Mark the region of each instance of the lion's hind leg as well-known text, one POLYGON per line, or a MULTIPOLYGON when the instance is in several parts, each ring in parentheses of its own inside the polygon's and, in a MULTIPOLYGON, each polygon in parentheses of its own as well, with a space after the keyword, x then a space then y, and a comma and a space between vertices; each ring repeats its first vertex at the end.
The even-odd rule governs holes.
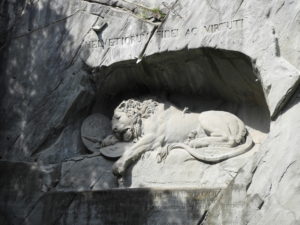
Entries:
POLYGON ((222 132, 211 132, 209 136, 197 138, 193 140, 190 141, 189 146, 195 148, 200 148, 212 146, 217 147, 215 146, 222 147, 232 147, 234 146, 234 142, 232 138, 228 137, 227 135, 222 132))
POLYGON ((183 143, 171 143, 173 144, 168 144, 160 148, 158 153, 157 156, 157 162, 159 163, 164 162, 167 157, 169 154, 171 150, 178 149, 185 149, 189 147, 187 144, 183 143))

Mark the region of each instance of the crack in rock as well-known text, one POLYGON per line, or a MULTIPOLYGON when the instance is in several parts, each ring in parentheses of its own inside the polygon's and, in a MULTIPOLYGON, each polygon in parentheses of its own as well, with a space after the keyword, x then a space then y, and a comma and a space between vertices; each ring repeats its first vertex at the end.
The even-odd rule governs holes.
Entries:
POLYGON ((280 178, 278 182, 279 184, 287 172, 288 170, 297 160, 295 160, 288 165, 283 173, 280 178))
POLYGON ((37 28, 33 29, 29 32, 24 33, 17 36, 11 38, 11 40, 13 40, 28 36, 37 31, 39 31, 46 28, 50 26, 66 20, 74 16, 80 12, 84 10, 79 9, 81 10, 78 10, 72 14, 61 19, 54 21, 50 23, 37 28))
POLYGON ((154 26, 154 28, 152 30, 150 35, 141 52, 139 55, 136 63, 138 63, 142 60, 143 56, 146 51, 149 44, 152 39, 152 38, 157 30, 162 26, 167 19, 170 14, 172 11, 171 9, 173 9, 177 3, 178 1, 179 0, 175 1, 173 5, 169 8, 172 8, 169 10, 167 14, 164 18, 159 25, 154 26))
POLYGON ((162 21, 154 22, 151 20, 156 17, 154 15, 153 9, 147 7, 136 3, 133 3, 125 1, 104 0, 81 0, 84 2, 97 4, 105 6, 110 8, 113 10, 115 10, 123 12, 132 16, 138 19, 151 24, 156 25, 162 21), (151 14, 153 14, 153 16, 148 18, 143 18, 142 14, 143 15, 145 11, 151 14))

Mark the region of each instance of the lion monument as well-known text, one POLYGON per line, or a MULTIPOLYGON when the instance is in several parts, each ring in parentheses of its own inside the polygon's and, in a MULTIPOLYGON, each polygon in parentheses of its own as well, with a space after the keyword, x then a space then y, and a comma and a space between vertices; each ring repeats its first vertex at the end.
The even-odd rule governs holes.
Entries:
POLYGON ((178 149, 183 149, 196 159, 206 163, 217 163, 244 153, 251 149, 254 144, 243 122, 237 117, 230 113, 222 111, 207 111, 200 113, 196 113, 188 112, 187 109, 181 110, 175 106, 168 102, 161 102, 150 98, 148 99, 131 99, 121 102, 114 112, 112 120, 112 128, 113 134, 104 139, 102 142, 103 147, 121 142, 129 142, 134 144, 127 149, 115 163, 113 167, 113 173, 117 176, 122 176, 130 165, 139 159, 144 152, 155 150, 158 152, 157 157, 159 162, 163 161, 168 155, 171 150, 178 149))

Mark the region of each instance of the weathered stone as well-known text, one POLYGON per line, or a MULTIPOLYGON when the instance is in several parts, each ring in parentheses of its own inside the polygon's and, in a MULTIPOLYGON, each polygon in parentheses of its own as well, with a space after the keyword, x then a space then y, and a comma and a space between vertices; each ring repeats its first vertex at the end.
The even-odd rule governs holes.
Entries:
MULTIPOLYGON (((1 201, 0 224, 23 224, 113 224, 112 218, 120 219, 121 224, 146 224, 145 218, 153 224, 228 224, 250 225, 299 224, 299 136, 299 95, 300 59, 300 2, 289 0, 262 1, 258 0, 236 0, 232 1, 216 0, 175 1, 171 2, 140 0, 125 1, 119 0, 15 1, 3 0, 0 5, 0 127, 1 159, 1 168, 0 195, 1 201), (112 162, 96 154, 88 155, 80 137, 80 128, 83 120, 90 114, 99 113, 111 118, 115 107, 125 99, 147 95, 158 96, 183 110, 186 106, 192 111, 220 110, 235 114, 242 120, 257 146, 247 153, 214 165, 207 164, 194 160, 184 151, 171 151, 163 165, 156 162, 157 152, 146 152, 127 172, 122 182, 126 187, 177 188, 225 188, 206 213, 194 203, 186 210, 180 211, 182 206, 189 206, 190 200, 181 200, 160 202, 164 206, 174 204, 180 212, 167 207, 153 216, 134 220, 136 213, 145 205, 140 203, 129 210, 125 203, 137 197, 151 201, 153 196, 138 189, 128 190, 130 199, 125 196, 126 189, 115 195, 121 201, 119 214, 112 214, 119 201, 110 201, 111 194, 105 197, 104 191, 99 194, 95 190, 117 188, 116 178, 111 173, 112 162)), ((156 200, 165 198, 161 195, 156 200)))
POLYGON ((262 146, 255 160, 249 162, 237 175, 232 184, 228 186, 226 190, 221 193, 221 198, 210 211, 207 216, 206 225, 215 224, 257 224, 261 225, 266 224, 298 224, 300 220, 299 215, 299 189, 300 185, 299 176, 299 153, 298 148, 299 144, 299 138, 293 138, 300 128, 298 115, 300 111, 299 98, 299 88, 293 99, 288 105, 288 109, 272 124, 271 131, 268 138, 262 146))
POLYGON ((218 189, 206 190, 199 189, 181 190, 182 189, 173 190, 155 189, 157 190, 143 189, 115 189, 111 190, 92 192, 67 192, 49 193, 43 197, 32 211, 26 220, 26 224, 38 225, 42 223, 46 225, 55 223, 60 224, 66 224, 79 225, 85 223, 103 225, 128 224, 133 225, 147 225, 154 224, 161 225, 172 224, 176 225, 187 224, 196 224, 203 215, 211 203, 213 202, 219 191, 218 189), (48 208, 52 204, 57 205, 57 207, 48 208))
POLYGON ((0 210, 3 217, 7 224, 23 224, 25 218, 28 216, 39 200, 45 193, 52 190, 57 184, 60 178, 60 166, 56 165, 41 166, 36 163, 8 162, 2 161, 0 163, 0 210))
POLYGON ((107 160, 98 154, 88 155, 72 158, 62 163, 61 170, 61 177, 59 182, 56 188, 58 190, 74 190, 78 191, 95 190, 99 190, 112 188, 117 187, 117 179, 113 176, 111 168, 114 161, 107 160))
MULTIPOLYGON (((192 49, 203 47, 210 47, 237 51, 242 52, 255 60, 265 92, 271 115, 275 116, 294 91, 299 81, 299 75, 300 61, 295 61, 299 52, 294 54, 292 62, 285 61, 285 54, 281 56, 281 48, 285 49, 289 49, 292 44, 294 49, 299 49, 300 45, 293 39, 290 43, 286 36, 289 36, 283 28, 283 23, 289 29, 293 29, 293 37, 300 35, 299 25, 299 4, 295 2, 286 3, 290 1, 276 1, 275 5, 268 2, 254 1, 223 1, 219 0, 209 1, 202 1, 179 1, 175 2, 167 19, 156 31, 145 52, 145 57, 158 52, 173 51, 177 51, 185 48, 192 49), (281 19, 283 11, 290 12, 289 16, 286 15, 283 21, 281 19), (287 17, 295 19, 288 21, 287 17), (190 9, 198 9, 196 12, 190 9)), ((289 50, 283 51, 291 55, 289 50)))
POLYGON ((190 188, 226 188, 244 165, 251 160, 257 151, 259 151, 259 146, 256 147, 243 155, 230 159, 218 164, 212 165, 200 162, 186 152, 182 150, 171 152, 167 159, 162 163, 157 163, 157 152, 153 152, 145 153, 141 160, 138 161, 127 173, 124 178, 124 185, 128 187, 150 187, 154 188, 163 187, 167 188, 171 186, 175 188, 185 187, 190 188))
POLYGON ((86 118, 83 122, 81 128, 81 139, 85 146, 92 152, 99 152, 101 145, 103 139, 110 134, 111 134, 111 124, 109 119, 103 115, 98 113, 97 114, 93 114, 86 118))
POLYGON ((29 160, 34 154, 43 150, 44 146, 53 143, 65 126, 72 121, 71 117, 79 118, 92 100, 93 91, 85 72, 81 70, 82 66, 74 63, 83 38, 87 32, 96 20, 96 16, 89 16, 79 10, 80 1, 64 3, 58 1, 50 4, 46 1, 40 1, 33 4, 27 4, 20 17, 15 24, 10 42, 2 52, 4 58, 1 62, 3 77, 2 83, 5 87, 1 95, 1 113, 6 118, 2 123, 1 141, 3 149, 2 156, 8 159, 29 160))
POLYGON ((64 128, 62 132, 59 136, 55 141, 55 142, 48 147, 45 147, 41 152, 36 154, 36 160, 44 164, 54 164, 60 162, 61 162, 72 157, 87 153, 87 152, 80 138, 80 129, 81 121, 79 121, 74 124, 71 124, 64 128))

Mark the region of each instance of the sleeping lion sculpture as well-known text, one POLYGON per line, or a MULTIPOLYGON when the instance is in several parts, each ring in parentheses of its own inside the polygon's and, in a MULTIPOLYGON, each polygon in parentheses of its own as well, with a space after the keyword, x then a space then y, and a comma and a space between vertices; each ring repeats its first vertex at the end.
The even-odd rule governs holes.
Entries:
POLYGON ((237 117, 230 113, 222 111, 207 111, 200 113, 190 113, 186 110, 181 110, 170 103, 166 102, 161 102, 151 99, 130 99, 120 103, 114 112, 112 120, 112 128, 113 134, 109 136, 102 141, 102 147, 112 145, 120 141, 134 143, 130 148, 126 150, 120 158, 115 163, 113 167, 113 173, 117 176, 122 176, 130 165, 139 159, 143 153, 154 150, 158 151, 157 157, 159 162, 163 161, 168 155, 171 150, 178 149, 183 149, 196 159, 206 163, 217 163, 244 153, 251 149, 254 144, 243 122, 237 117))

